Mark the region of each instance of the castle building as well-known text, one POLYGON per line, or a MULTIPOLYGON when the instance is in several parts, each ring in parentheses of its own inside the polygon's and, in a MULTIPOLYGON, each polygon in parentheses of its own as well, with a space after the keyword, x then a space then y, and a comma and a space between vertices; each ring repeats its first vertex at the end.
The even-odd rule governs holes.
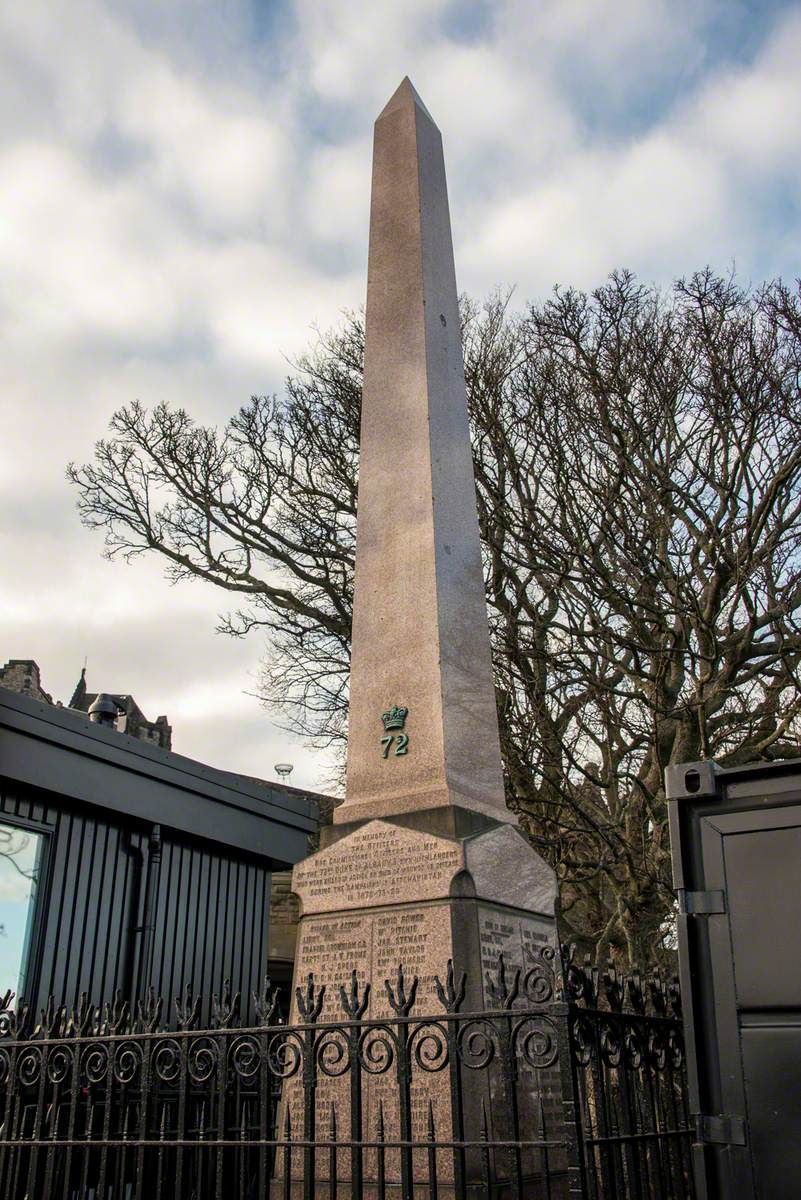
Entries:
MULTIPOLYGON (((146 718, 132 696, 127 694, 106 693, 117 707, 118 711, 115 726, 119 731, 168 750, 172 748, 172 729, 165 715, 160 715, 152 722, 146 718)), ((86 686, 86 669, 84 668, 69 703, 69 707, 76 710, 89 713, 93 705, 103 693, 89 692, 86 686)))
POLYGON ((54 703, 52 696, 41 687, 40 668, 34 660, 24 659, 10 659, 0 670, 0 685, 10 690, 30 697, 41 702, 50 704, 54 703))
MULTIPOLYGON (((103 720, 103 724, 111 725, 120 732, 166 750, 172 749, 172 729, 166 716, 160 714, 154 722, 147 719, 132 696, 127 694, 89 692, 86 683, 86 669, 84 666, 67 708, 90 715, 91 710, 101 696, 109 698, 116 710, 112 720, 103 720)), ((41 683, 41 673, 38 664, 33 659, 10 659, 0 670, 0 686, 42 702, 60 707, 65 707, 44 690, 41 683)))

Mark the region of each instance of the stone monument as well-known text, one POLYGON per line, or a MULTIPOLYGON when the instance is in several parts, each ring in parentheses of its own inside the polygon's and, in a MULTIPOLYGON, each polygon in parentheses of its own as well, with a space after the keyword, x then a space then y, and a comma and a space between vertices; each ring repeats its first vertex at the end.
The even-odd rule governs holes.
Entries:
MULTIPOLYGON (((440 1012, 433 981, 450 960, 469 978, 466 1007, 484 1007, 485 969, 496 968, 499 950, 511 966, 532 963, 535 950, 554 941, 555 874, 525 840, 505 802, 466 401, 457 295, 441 135, 409 80, 405 79, 375 122, 346 798, 336 810, 321 850, 293 870, 293 889, 302 904, 294 982, 301 984, 310 972, 328 987, 320 1020, 339 1018, 338 988, 356 967, 360 982, 372 982, 369 1017, 390 1015, 384 983, 402 965, 407 977, 419 977, 416 1012, 440 1012)), ((447 1124, 448 1073, 413 1082, 413 1137, 420 1137, 430 1097, 447 1124)), ((374 1079, 365 1100, 364 1137, 370 1137, 383 1080, 374 1079)), ((284 1103, 294 1104, 289 1084, 284 1103)))

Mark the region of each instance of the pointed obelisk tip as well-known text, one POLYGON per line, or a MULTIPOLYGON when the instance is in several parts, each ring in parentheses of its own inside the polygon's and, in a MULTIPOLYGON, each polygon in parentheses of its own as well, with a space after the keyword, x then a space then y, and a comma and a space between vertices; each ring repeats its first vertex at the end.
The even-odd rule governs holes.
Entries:
POLYGON ((406 75, 379 115, 377 121, 401 108, 409 106, 415 106, 423 112, 428 119, 434 123, 432 117, 410 80, 406 75))

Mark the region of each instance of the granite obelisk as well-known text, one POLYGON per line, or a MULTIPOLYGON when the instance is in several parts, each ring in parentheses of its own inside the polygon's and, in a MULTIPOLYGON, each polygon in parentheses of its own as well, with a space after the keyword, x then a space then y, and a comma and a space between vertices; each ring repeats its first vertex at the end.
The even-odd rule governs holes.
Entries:
MULTIPOLYGON (((302 906, 294 980, 300 984, 310 973, 327 986, 323 1018, 340 1019, 339 989, 355 966, 361 983, 372 983, 368 1016, 382 1019, 390 1014, 383 982, 402 963, 407 975, 419 977, 417 1011, 438 1011, 434 975, 444 975, 448 958, 468 974, 467 1004, 474 1011, 485 1004, 485 968, 495 968, 499 950, 511 966, 534 963, 538 950, 554 940, 555 876, 531 847, 505 804, 462 357, 461 337, 442 143, 439 131, 407 78, 375 121, 346 797, 322 839, 323 848, 293 870, 293 888, 302 906)), ((427 1075, 411 1084, 418 1117, 432 1099, 444 1129, 449 1129, 450 1098, 445 1074, 427 1075)), ((383 1093, 389 1134, 395 1120, 385 1077, 369 1077, 361 1129, 368 1138, 383 1093)), ((341 1081, 327 1080, 317 1091, 318 1103, 349 1104, 341 1081)), ((283 1104, 299 1121, 300 1085, 289 1080, 283 1104)), ((440 1194, 447 1195, 447 1165, 440 1194)))
POLYGON ((513 818, 505 806, 471 454, 455 273, 441 135, 408 79, 404 80, 375 123, 367 302, 363 409, 361 438, 346 801, 336 814, 337 822, 455 805, 505 822, 513 818), (393 743, 386 757, 375 752, 382 713, 393 704, 408 709, 403 730, 410 739, 399 756, 393 743))

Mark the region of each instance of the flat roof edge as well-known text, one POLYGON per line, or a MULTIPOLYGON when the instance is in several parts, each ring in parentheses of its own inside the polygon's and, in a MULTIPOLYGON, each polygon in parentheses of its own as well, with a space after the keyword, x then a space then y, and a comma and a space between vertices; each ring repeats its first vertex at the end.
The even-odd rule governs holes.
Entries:
POLYGON ((204 796, 211 801, 241 809, 284 825, 311 832, 317 829, 317 793, 285 788, 265 781, 262 786, 250 777, 225 771, 147 743, 115 730, 96 725, 71 710, 52 706, 0 686, 0 728, 56 746, 64 750, 95 759, 109 767, 139 775, 165 785, 204 796))

